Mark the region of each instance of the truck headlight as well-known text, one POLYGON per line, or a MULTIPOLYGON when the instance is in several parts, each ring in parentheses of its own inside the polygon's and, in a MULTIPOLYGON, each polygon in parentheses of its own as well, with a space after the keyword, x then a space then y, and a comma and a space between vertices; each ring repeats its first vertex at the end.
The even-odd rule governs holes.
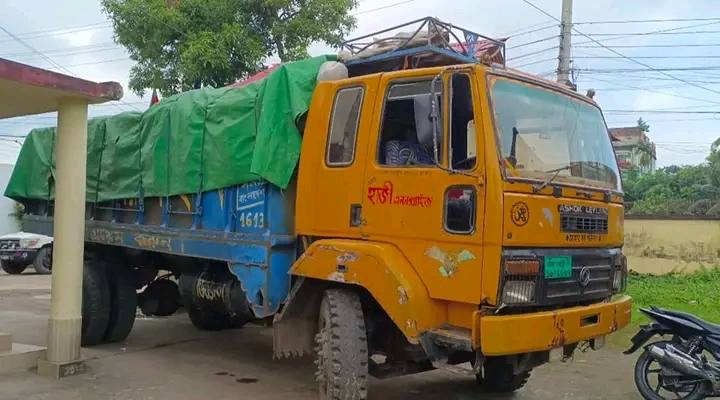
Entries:
POLYGON ((23 248, 31 248, 35 246, 36 246, 39 241, 38 239, 21 239, 20 242, 20 247, 23 248))
POLYGON ((625 255, 621 254, 617 257, 613 272, 613 292, 622 292, 626 289, 627 275, 627 259, 625 255))
POLYGON ((502 302, 506 304, 516 304, 531 303, 535 301, 535 293, 536 285, 535 281, 520 281, 506 280, 504 283, 502 297, 502 302))
POLYGON ((501 302, 508 305, 533 303, 536 299, 537 280, 540 272, 540 261, 536 259, 506 259, 504 263, 504 280, 501 295, 501 302))

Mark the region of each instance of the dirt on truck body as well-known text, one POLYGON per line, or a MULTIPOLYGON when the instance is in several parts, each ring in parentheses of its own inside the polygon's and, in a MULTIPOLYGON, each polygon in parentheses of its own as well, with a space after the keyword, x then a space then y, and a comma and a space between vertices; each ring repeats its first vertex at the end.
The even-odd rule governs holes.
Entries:
MULTIPOLYGON (((604 118, 594 101, 558 84, 505 68, 505 43, 427 17, 371 36, 379 37, 401 29, 406 31, 368 44, 365 37, 346 42, 339 56, 282 65, 247 86, 207 90, 206 116, 226 110, 227 115, 192 124, 182 136, 169 129, 163 142, 143 142, 151 123, 138 123, 139 143, 112 141, 112 118, 105 122, 104 140, 119 148, 98 157, 105 169, 103 158, 137 150, 136 180, 124 186, 133 197, 102 189, 103 175, 128 171, 98 171, 98 202, 88 198, 83 335, 86 344, 123 340, 131 331, 135 305, 152 315, 170 315, 183 304, 196 328, 210 330, 237 328, 255 319, 273 320, 274 357, 314 356, 321 399, 366 399, 369 377, 385 378, 437 369, 459 370, 468 361, 479 384, 489 391, 512 392, 524 386, 535 366, 570 357, 581 343, 598 350, 608 335, 630 323, 631 299, 621 294, 626 288, 627 264, 623 253, 623 202, 620 176, 604 118), (170 153, 174 147, 192 152, 179 161, 170 153), (262 107, 270 99, 287 108, 262 107), (177 283, 156 271, 168 270, 177 283), (237 103, 221 102, 236 95, 237 103)), ((52 200, 17 196, 9 186, 10 195, 26 205, 25 230, 42 233, 52 231, 52 200)), ((160 121, 166 108, 170 126, 187 98, 201 95, 189 91, 136 117, 141 121, 160 121)))

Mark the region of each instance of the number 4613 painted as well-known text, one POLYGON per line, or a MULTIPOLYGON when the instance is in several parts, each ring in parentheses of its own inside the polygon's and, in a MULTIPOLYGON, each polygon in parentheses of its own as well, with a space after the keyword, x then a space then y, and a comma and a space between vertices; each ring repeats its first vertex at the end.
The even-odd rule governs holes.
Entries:
POLYGON ((238 216, 241 226, 241 227, 246 228, 264 228, 264 212, 246 212, 242 213, 238 216))

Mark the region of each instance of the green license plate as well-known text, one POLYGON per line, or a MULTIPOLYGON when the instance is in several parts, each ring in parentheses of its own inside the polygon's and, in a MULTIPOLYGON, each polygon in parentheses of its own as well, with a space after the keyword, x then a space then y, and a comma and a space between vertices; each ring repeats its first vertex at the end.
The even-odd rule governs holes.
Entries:
POLYGON ((545 257, 544 262, 544 277, 547 279, 557 279, 570 278, 572 275, 572 256, 556 256, 554 257, 545 257))

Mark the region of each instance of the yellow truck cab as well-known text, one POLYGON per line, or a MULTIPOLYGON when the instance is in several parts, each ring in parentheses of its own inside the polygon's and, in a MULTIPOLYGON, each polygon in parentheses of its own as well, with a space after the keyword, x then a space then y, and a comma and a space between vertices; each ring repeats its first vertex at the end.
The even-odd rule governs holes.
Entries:
MULTIPOLYGON (((289 300, 274 322, 276 357, 316 352, 321 399, 364 399, 367 395, 367 376, 388 377, 442 368, 461 371, 460 364, 471 363, 468 369, 488 391, 510 392, 523 387, 533 368, 555 359, 566 359, 584 342, 593 350, 603 346, 606 336, 627 325, 631 317, 631 297, 617 295, 625 290, 627 267, 623 253, 623 198, 619 171, 604 117, 595 101, 559 84, 504 67, 504 42, 488 39, 500 52, 488 57, 471 52, 482 36, 463 30, 466 48, 435 44, 410 46, 421 30, 384 54, 378 43, 346 56, 347 78, 319 82, 305 121, 294 214, 302 253, 291 269, 294 281, 289 300), (369 57, 359 53, 375 50, 369 57)), ((429 17, 421 21, 430 34, 452 28, 429 17)))

